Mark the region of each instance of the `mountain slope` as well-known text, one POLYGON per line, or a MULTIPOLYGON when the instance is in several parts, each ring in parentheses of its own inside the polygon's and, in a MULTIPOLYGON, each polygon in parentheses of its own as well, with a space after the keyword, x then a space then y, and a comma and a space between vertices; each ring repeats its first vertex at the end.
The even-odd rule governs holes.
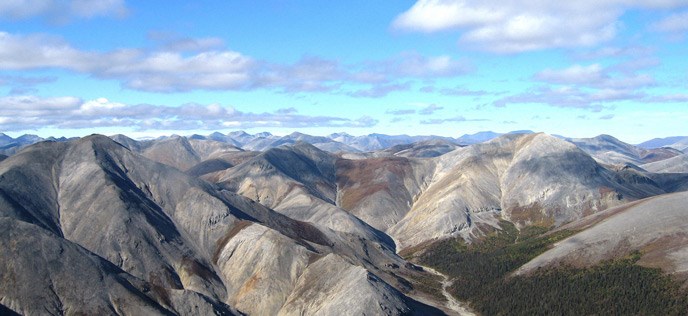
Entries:
POLYGON ((647 149, 651 149, 665 147, 672 147, 672 145, 680 142, 688 138, 688 136, 672 136, 674 137, 659 138, 655 138, 644 142, 637 145, 638 147, 647 149))
POLYGON ((388 237, 373 229, 369 225, 335 205, 337 190, 335 182, 335 167, 336 157, 306 143, 300 142, 293 146, 287 146, 271 149, 232 168, 203 176, 207 179, 212 179, 224 188, 247 197, 295 219, 316 223, 337 231, 355 234, 393 246, 388 237))
POLYGON ((394 156, 412 158, 427 158, 440 156, 461 147, 455 143, 442 139, 433 139, 407 144, 396 145, 375 154, 377 156, 394 156))
MULTIPOLYGON (((190 177, 176 169, 147 159, 103 136, 91 136, 80 140, 64 143, 40 143, 0 163, 0 217, 29 226, 17 234, 43 234, 50 237, 49 243, 77 244, 85 250, 58 252, 53 263, 59 264, 73 260, 83 262, 90 251, 123 272, 127 278, 144 284, 130 289, 130 294, 116 289, 119 283, 95 284, 94 293, 109 297, 141 297, 136 289, 154 289, 157 296, 148 293, 143 303, 125 301, 117 303, 93 300, 93 312, 117 309, 137 311, 147 307, 150 312, 185 314, 199 313, 184 308, 203 305, 206 312, 228 310, 223 301, 238 305, 241 311, 252 314, 277 313, 293 291, 308 291, 296 281, 317 258, 334 252, 344 259, 344 264, 374 271, 381 281, 399 287, 386 263, 403 272, 404 261, 386 246, 351 234, 342 234, 289 218, 243 197, 218 189, 203 181, 190 177), (256 253, 255 245, 261 245, 265 253, 256 253)), ((28 247, 14 253, 23 259, 7 258, 2 276, 26 284, 35 283, 46 274, 33 275, 10 267, 18 260, 29 260, 40 243, 27 241, 28 247)), ((417 304, 400 293, 373 287, 370 291, 384 291, 364 307, 375 313, 383 313, 380 307, 390 303, 383 297, 398 296, 394 309, 412 312, 417 304)), ((367 286, 366 279, 354 278, 346 281, 331 298, 334 303, 346 305, 346 297, 340 294, 367 286)), ((16 300, 0 302, 17 312, 25 310, 36 301, 21 297, 16 300)), ((110 275, 112 269, 96 264, 86 276, 110 275)), ((61 278, 77 277, 74 271, 68 269, 55 272, 61 278)), ((58 308, 78 310, 79 301, 62 301, 73 305, 58 308)), ((12 246, 13 235, 3 235, 2 244, 12 246)), ((303 305, 317 298, 305 296, 303 305)), ((12 289, 3 288, 11 293, 2 297, 13 297, 12 289)), ((85 267, 95 264, 78 263, 85 267)), ((69 294, 65 298, 80 296, 69 294)))
POLYGON ((498 219, 507 219, 519 225, 558 225, 627 201, 665 192, 649 179, 643 177, 626 179, 613 170, 606 169, 598 164, 588 155, 572 144, 548 135, 540 134, 524 135, 506 135, 489 142, 459 149, 437 158, 435 172, 426 188, 415 198, 415 202, 404 218, 387 231, 402 243, 402 248, 418 244, 436 238, 459 234, 466 238, 485 229, 490 230, 498 226, 498 219))
POLYGON ((570 139, 569 141, 573 143, 577 146, 600 162, 607 164, 619 164, 632 163, 638 165, 662 160, 674 157, 682 153, 678 151, 670 148, 664 148, 646 149, 634 146, 623 142, 609 135, 600 135, 593 138, 570 139))
POLYGON ((662 173, 688 173, 688 154, 685 154, 677 156, 668 159, 641 165, 642 168, 646 170, 651 172, 662 173))
POLYGON ((391 157, 387 158, 374 158, 354 160, 344 159, 339 159, 336 164, 337 205, 360 218, 375 228, 386 231, 404 217, 414 202, 414 198, 421 192, 432 173, 433 165, 428 162, 399 157, 391 157))
POLYGON ((0 289, 0 302, 11 310, 23 314, 80 314, 145 314, 149 315, 192 314, 197 313, 226 315, 234 313, 225 305, 194 292, 185 290, 163 290, 155 285, 132 276, 94 254, 35 225, 2 216, 0 220, 0 250, 3 254, 0 264, 3 280, 0 289))
POLYGON ((543 266, 565 263, 581 266, 590 266, 605 260, 622 257, 633 251, 641 251, 640 265, 660 268, 666 272, 680 276, 685 279, 688 275, 688 224, 688 210, 685 204, 688 193, 683 192, 653 197, 607 210, 562 227, 562 229, 580 230, 582 231, 558 243, 550 250, 537 257, 520 269, 518 273, 527 273, 543 266))

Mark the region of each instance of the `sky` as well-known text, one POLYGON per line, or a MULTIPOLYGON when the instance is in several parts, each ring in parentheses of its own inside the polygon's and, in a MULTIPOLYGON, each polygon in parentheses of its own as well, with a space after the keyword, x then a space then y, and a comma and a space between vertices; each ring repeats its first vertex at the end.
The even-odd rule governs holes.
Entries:
POLYGON ((571 1, 515 0, 506 2, 493 0, 344 1, 284 0, 245 1, 117 0, 1 0, 0 5, 0 132, 14 137, 27 133, 43 136, 80 136, 96 133, 110 135, 120 133, 135 137, 202 134, 243 130, 252 133, 267 131, 281 136, 296 131, 320 136, 342 131, 356 136, 370 133, 457 136, 483 131, 530 130, 573 137, 591 137, 606 133, 633 144, 657 137, 688 135, 688 0, 587 0, 571 1))

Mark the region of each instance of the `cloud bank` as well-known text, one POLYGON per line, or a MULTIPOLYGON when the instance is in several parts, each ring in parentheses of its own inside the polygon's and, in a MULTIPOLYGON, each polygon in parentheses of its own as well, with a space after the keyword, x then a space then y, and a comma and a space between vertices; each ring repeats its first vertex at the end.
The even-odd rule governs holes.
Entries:
MULTIPOLYGON (((393 28, 399 30, 430 33, 455 30, 461 30, 460 42, 462 46, 468 45, 478 49, 500 53, 513 53, 554 48, 586 47, 612 40, 622 27, 618 19, 628 10, 633 9, 647 10, 686 7, 688 3, 683 0, 621 0, 599 1, 590 0, 574 1, 545 1, 523 0, 508 1, 486 0, 418 0, 411 8, 396 17, 392 24, 393 28)), ((660 23, 657 27, 661 29, 685 28, 685 22, 679 16, 660 23)))
POLYGON ((357 97, 381 97, 395 91, 404 91, 410 89, 408 80, 458 76, 471 72, 472 68, 467 62, 447 56, 424 56, 414 52, 406 52, 384 60, 370 61, 354 65, 343 65, 337 61, 307 56, 292 64, 277 64, 253 58, 236 51, 221 48, 222 41, 216 38, 187 39, 162 39, 163 48, 155 50, 125 48, 102 52, 77 49, 60 38, 44 35, 16 35, 0 31, 0 70, 20 71, 42 69, 61 69, 90 75, 97 78, 118 80, 124 87, 135 90, 154 92, 183 92, 195 90, 233 90, 276 89, 287 93, 310 92, 324 92, 346 94, 357 97), (344 85, 355 86, 360 88, 343 88, 344 85))
POLYGON ((204 105, 191 103, 175 107, 170 106, 143 104, 132 105, 110 101, 104 98, 85 101, 75 97, 58 97, 44 98, 33 96, 9 96, 0 98, 0 130, 9 131, 17 131, 44 128, 59 128, 74 129, 108 127, 128 127, 139 131, 154 130, 217 130, 231 128, 270 127, 289 127, 293 128, 314 127, 372 127, 379 122, 374 119, 366 116, 356 119, 328 116, 301 115, 293 108, 277 110, 271 113, 255 113, 239 111, 232 107, 215 104, 204 105))

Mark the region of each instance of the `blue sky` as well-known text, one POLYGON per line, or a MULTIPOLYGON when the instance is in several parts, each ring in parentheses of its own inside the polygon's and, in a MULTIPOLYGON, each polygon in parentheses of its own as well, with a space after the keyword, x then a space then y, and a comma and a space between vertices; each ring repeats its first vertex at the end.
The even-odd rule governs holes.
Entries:
POLYGON ((136 137, 240 130, 286 134, 295 131, 318 135, 344 131, 357 136, 370 133, 459 135, 487 130, 502 132, 527 129, 575 137, 592 137, 606 132, 632 144, 656 137, 688 135, 688 58, 688 0, 628 0, 557 2, 533 0, 498 1, 438 0, 400 1, 217 1, 35 0, 4 0, 0 5, 0 132, 15 136, 28 132, 44 136, 79 136, 94 133, 122 133, 136 137))

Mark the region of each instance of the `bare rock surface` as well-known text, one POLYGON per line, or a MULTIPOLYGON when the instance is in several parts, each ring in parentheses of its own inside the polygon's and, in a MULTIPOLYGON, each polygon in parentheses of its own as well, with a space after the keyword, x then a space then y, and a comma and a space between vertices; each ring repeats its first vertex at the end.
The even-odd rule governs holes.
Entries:
MULTIPOLYGON (((2 247, 12 249, 13 256, 3 257, 2 279, 27 285, 51 280, 50 273, 28 273, 41 270, 36 266, 26 265, 24 270, 13 268, 16 263, 43 257, 40 243, 50 243, 49 261, 41 269, 56 269, 61 282, 83 277, 85 282, 99 281, 47 301, 44 294, 38 297, 3 286, 2 305, 13 311, 32 314, 32 306, 55 305, 57 315, 71 310, 107 314, 219 314, 235 311, 258 314, 279 312, 295 290, 314 293, 298 285, 298 280, 318 258, 332 254, 344 259, 353 270, 375 271, 387 286, 368 287, 369 299, 354 306, 371 314, 386 314, 388 310, 414 311, 430 308, 412 300, 394 288, 402 283, 392 272, 407 269, 385 235, 333 205, 323 201, 339 212, 357 229, 335 230, 324 225, 294 219, 237 194, 221 189, 170 166, 152 161, 103 136, 90 136, 73 142, 36 144, 0 163, 0 219, 9 223, 4 225, 30 228, 19 230, 3 230, 2 247), (79 291, 100 295, 102 299, 83 302, 79 291), (74 269, 89 270, 83 274, 61 264, 74 261, 74 269), (14 247, 23 238, 28 238, 25 248, 14 247), (46 236, 45 242, 32 240, 30 236, 46 236)), ((331 295, 329 303, 342 308, 353 303, 346 295, 367 284, 368 278, 357 277, 343 283, 331 295)), ((333 164, 320 160, 321 176, 298 179, 313 186, 322 196, 335 195, 327 183, 319 187, 319 179, 333 176, 333 164)), ((317 148, 304 148, 302 154, 321 155, 317 148)), ((336 270, 322 270, 322 277, 333 278, 336 270)), ((304 296, 305 305, 318 295, 304 296)), ((289 303, 294 309, 309 309, 294 303, 289 303)), ((40 288, 54 291, 47 285, 40 288)))
POLYGON ((506 219, 520 225, 559 225, 625 202, 666 192, 650 181, 631 181, 619 176, 617 172, 605 168, 573 144, 545 134, 527 134, 523 135, 506 135, 485 143, 462 148, 436 158, 434 174, 422 192, 414 197, 414 203, 404 218, 387 231, 402 244, 400 248, 416 245, 429 240, 454 235, 460 235, 470 240, 473 235, 496 228, 500 219, 506 219))
POLYGON ((644 164, 641 167, 646 170, 651 172, 662 173, 688 173, 688 154, 684 154, 671 158, 655 162, 644 164))
POLYGON ((670 147, 648 149, 625 143, 609 135, 600 135, 593 138, 586 138, 570 139, 571 142, 600 162, 606 164, 621 164, 630 163, 639 165, 641 164, 664 160, 682 154, 680 151, 670 147))

